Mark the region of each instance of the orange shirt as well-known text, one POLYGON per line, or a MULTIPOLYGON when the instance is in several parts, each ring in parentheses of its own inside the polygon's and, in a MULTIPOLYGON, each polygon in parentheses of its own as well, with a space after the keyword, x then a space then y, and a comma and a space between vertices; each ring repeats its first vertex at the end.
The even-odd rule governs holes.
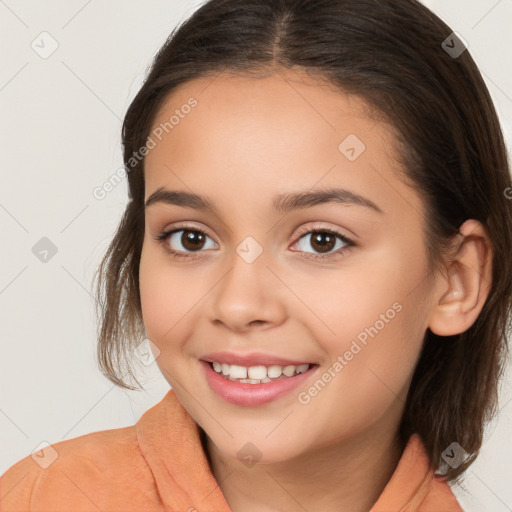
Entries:
MULTIPOLYGON (((162 400, 144 413, 138 422, 133 426, 90 433, 76 438, 58 442, 15 463, 0 477, 0 512, 71 512, 111 512, 116 511, 151 512, 230 512, 229 507, 210 469, 201 441, 199 428, 178 399, 171 388, 162 400)), ((415 433, 410 438, 393 475, 370 512, 463 512, 449 486, 433 475, 420 437, 415 433)))

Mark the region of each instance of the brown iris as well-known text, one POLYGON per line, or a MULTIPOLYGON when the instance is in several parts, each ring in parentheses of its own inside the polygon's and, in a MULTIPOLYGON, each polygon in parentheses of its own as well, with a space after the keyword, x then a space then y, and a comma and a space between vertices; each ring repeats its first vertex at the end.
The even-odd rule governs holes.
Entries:
POLYGON ((314 248, 320 252, 329 252, 334 247, 336 240, 335 236, 327 232, 315 231, 311 233, 311 244, 314 248), (319 247, 315 247, 316 244, 319 247))
POLYGON ((183 234, 181 238, 181 242, 186 249, 194 251, 194 250, 201 249, 204 244, 205 239, 205 235, 197 231, 189 230, 184 230, 183 234))

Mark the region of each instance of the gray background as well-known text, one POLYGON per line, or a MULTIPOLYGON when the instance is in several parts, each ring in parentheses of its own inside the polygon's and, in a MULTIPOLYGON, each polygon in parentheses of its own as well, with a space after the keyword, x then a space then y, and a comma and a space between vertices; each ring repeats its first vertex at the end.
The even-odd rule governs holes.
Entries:
MULTIPOLYGON (((94 189, 103 185, 122 165, 120 137, 122 116, 141 84, 152 57, 176 24, 194 12, 201 2, 186 0, 135 2, 84 0, 36 2, 0 1, 0 46, 3 60, 0 71, 1 153, 0 225, 2 240, 0 275, 1 354, 0 363, 0 474, 44 442, 54 443, 96 431, 133 425, 144 411, 161 400, 169 387, 155 364, 139 367, 147 391, 129 392, 117 388, 100 374, 95 361, 96 328, 91 287, 92 276, 113 234, 128 198, 125 179, 100 201, 93 196, 94 189), (32 251, 46 236, 58 250, 43 263, 32 251), (48 56, 53 44, 59 44, 55 52, 48 56)), ((479 66, 498 109, 509 148, 511 144, 512 98, 512 67, 508 57, 512 44, 512 0, 428 0, 424 2, 467 41, 471 54, 479 66)), ((466 511, 512 511, 512 441, 512 389, 510 364, 500 398, 500 417, 488 426, 481 454, 465 475, 464 487, 452 488, 466 511)))

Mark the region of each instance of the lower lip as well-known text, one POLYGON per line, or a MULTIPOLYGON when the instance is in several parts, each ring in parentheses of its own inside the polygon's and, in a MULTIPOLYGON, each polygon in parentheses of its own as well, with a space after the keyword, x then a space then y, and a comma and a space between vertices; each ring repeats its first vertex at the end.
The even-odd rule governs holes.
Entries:
POLYGON ((266 383, 256 384, 242 383, 226 379, 214 370, 207 362, 200 360, 205 372, 206 378, 212 390, 225 400, 236 405, 253 406, 264 404, 272 401, 288 393, 300 385, 314 373, 319 365, 312 365, 307 371, 285 379, 281 379, 266 383))

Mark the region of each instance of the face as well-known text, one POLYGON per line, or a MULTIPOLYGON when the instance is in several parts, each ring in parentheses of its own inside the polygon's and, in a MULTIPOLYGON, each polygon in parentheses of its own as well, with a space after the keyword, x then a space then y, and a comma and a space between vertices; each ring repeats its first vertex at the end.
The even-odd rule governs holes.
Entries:
POLYGON ((363 101, 289 71, 260 79, 224 75, 188 82, 169 96, 153 123, 154 145, 145 159, 145 200, 161 189, 195 194, 211 204, 208 210, 168 194, 166 200, 154 200, 145 210, 145 235, 140 264, 141 301, 147 336, 159 349, 158 366, 186 409, 224 455, 237 459, 250 442, 261 463, 284 461, 368 436, 388 436, 396 432, 433 303, 423 236, 425 210, 418 194, 399 180, 392 127, 373 118, 363 101), (309 370, 287 381, 281 375, 278 394, 265 393, 264 386, 276 388, 277 382, 254 384, 254 393, 223 379, 202 361, 209 354, 222 351, 241 356, 261 355, 309 365, 309 370), (277 198, 295 194, 317 194, 333 189, 339 191, 286 210, 294 202, 277 198), (156 131, 174 115, 172 129, 156 131), (208 375, 213 375, 222 385, 211 387, 208 375), (172 232, 166 239, 158 240, 159 234, 172 232))

